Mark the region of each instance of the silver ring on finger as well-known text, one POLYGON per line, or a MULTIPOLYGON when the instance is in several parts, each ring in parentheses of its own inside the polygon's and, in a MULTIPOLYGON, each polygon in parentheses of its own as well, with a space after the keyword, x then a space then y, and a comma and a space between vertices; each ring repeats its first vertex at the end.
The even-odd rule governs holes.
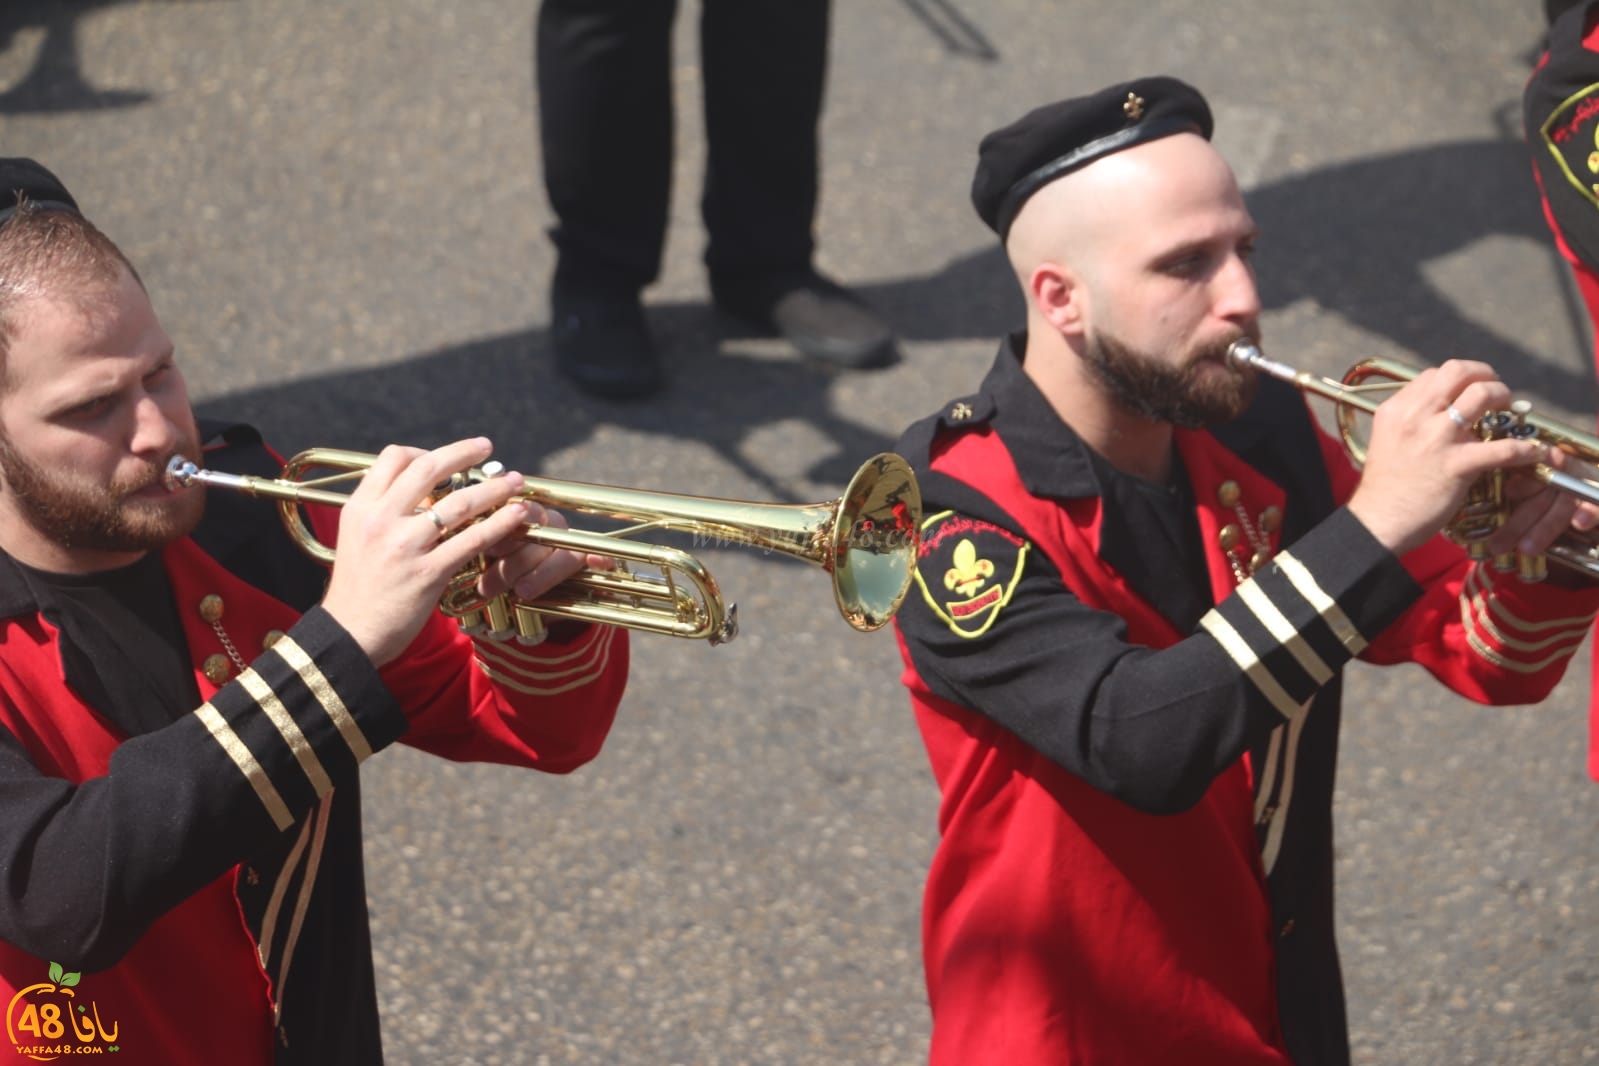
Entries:
POLYGON ((1472 421, 1468 419, 1457 409, 1452 404, 1445 407, 1445 413, 1459 428, 1470 431, 1472 428, 1472 421))
POLYGON ((416 513, 424 515, 434 524, 440 537, 448 533, 448 525, 439 513, 431 506, 417 508, 416 513))

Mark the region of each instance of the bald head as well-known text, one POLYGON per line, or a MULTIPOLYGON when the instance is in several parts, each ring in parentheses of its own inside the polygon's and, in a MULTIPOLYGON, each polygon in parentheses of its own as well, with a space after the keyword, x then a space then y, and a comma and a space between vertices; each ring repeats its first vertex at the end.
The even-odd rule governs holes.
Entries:
POLYGON ((1105 157, 1042 188, 1027 201, 1013 223, 1005 249, 1024 288, 1039 265, 1052 263, 1091 278, 1100 277, 1109 260, 1156 258, 1163 246, 1177 247, 1214 234, 1218 227, 1239 225, 1249 218, 1230 166, 1207 140, 1194 134, 1180 134, 1143 144, 1105 157))

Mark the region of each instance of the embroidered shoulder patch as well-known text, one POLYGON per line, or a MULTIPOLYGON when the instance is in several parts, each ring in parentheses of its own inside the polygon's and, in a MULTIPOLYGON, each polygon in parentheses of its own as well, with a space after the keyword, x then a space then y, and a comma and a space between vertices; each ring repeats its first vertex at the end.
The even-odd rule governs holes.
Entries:
POLYGON ((1599 204, 1599 121, 1599 84, 1593 84, 1571 96, 1548 115, 1539 132, 1543 143, 1570 184, 1590 203, 1599 204))
POLYGON ((927 604, 955 634, 964 638, 979 637, 991 627, 1003 606, 1009 602, 1019 582, 1030 544, 1012 533, 994 525, 947 510, 924 519, 915 579, 927 604))

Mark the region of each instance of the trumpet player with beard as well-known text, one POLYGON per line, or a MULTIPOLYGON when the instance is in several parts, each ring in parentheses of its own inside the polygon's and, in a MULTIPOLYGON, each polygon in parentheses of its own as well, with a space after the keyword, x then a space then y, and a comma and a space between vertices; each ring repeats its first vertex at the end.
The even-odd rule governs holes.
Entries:
MULTIPOLYGON (((981 387, 907 430, 898 449, 916 468, 926 511, 915 585, 896 620, 913 708, 941 792, 940 841, 924 888, 923 935, 934 1066, 1148 1066, 1340 1066, 1350 1055, 1334 928, 1332 810, 1342 668, 1349 660, 1419 663, 1461 696, 1487 703, 1534 703, 1553 687, 1599 608, 1599 591, 1501 576, 1440 534, 1481 475, 1555 459, 1538 440, 1481 440, 1472 423, 1511 400, 1489 365, 1455 360, 1420 373, 1375 414, 1363 473, 1317 425, 1301 393, 1228 360, 1234 341, 1259 339, 1261 309, 1251 261, 1257 231, 1229 166, 1210 143, 1213 117, 1201 93, 1175 78, 1150 76, 1038 108, 982 140, 971 196, 980 217, 1000 236, 1027 300, 1026 328, 1005 339, 981 387)), ((1514 478, 1516 503, 1489 548, 1538 553, 1571 525, 1591 527, 1592 510, 1527 478, 1514 478)))
POLYGON ((247 426, 197 424, 175 354, 136 272, 52 173, 30 159, 0 159, 0 1001, 12 1004, 7 1031, 26 1044, 105 1052, 110 1039, 124 1062, 158 1064, 376 1064, 382 1061, 363 875, 358 766, 397 741, 453 759, 501 762, 564 774, 594 757, 609 730, 626 682, 626 631, 568 623, 537 647, 470 637, 435 609, 449 579, 479 552, 491 558, 481 591, 533 598, 594 560, 529 542, 524 524, 560 520, 517 496, 523 479, 508 473, 435 498, 435 485, 489 457, 489 441, 469 438, 431 451, 390 446, 373 463, 344 507, 316 516, 323 543, 337 544, 331 575, 299 550, 267 500, 168 486, 162 474, 175 453, 233 473, 275 476, 282 463, 247 426), (93 1002, 97 1029, 70 1028, 31 997, 79 974, 80 1003, 93 1002))

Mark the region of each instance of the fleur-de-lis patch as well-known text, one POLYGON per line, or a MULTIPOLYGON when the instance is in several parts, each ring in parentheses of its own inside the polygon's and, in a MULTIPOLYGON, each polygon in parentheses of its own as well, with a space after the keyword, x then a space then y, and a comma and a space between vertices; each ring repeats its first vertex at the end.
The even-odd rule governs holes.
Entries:
POLYGON ((1030 545, 1020 537, 998 526, 949 511, 929 516, 923 523, 916 580, 925 602, 955 634, 967 638, 979 637, 992 626, 1003 606, 1009 602, 1019 582, 1030 545))
POLYGON ((944 582, 946 589, 971 597, 980 589, 986 579, 994 574, 994 566, 990 560, 978 558, 976 548, 971 540, 963 539, 956 546, 954 554, 954 564, 945 574, 944 582))

